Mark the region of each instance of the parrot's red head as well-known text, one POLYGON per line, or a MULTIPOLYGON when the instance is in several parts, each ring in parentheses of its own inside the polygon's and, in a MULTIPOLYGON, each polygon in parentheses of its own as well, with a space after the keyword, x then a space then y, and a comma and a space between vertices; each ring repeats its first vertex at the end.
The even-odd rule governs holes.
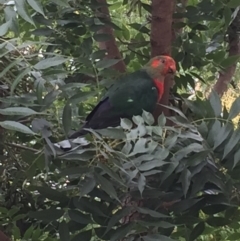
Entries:
POLYGON ((176 64, 174 60, 169 56, 161 55, 163 56, 157 56, 151 59, 149 63, 148 62, 150 69, 151 67, 153 72, 159 72, 157 73, 163 77, 164 77, 168 74, 175 74, 176 70, 176 64))
POLYGON ((167 74, 168 75, 174 75, 176 72, 176 64, 174 60, 174 59, 169 56, 163 55, 159 56, 157 56, 151 59, 144 67, 144 68, 149 75, 154 81, 158 89, 159 95, 159 101, 164 91, 164 80, 167 74))

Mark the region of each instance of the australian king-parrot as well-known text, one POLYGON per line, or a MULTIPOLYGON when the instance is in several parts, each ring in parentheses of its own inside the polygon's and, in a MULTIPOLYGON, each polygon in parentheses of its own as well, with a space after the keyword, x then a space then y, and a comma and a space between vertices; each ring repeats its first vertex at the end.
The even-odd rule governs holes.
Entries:
POLYGON ((123 76, 116 80, 89 115, 87 116, 85 124, 81 128, 81 129, 70 135, 69 139, 73 139, 82 136, 88 132, 83 128, 98 129, 103 129, 109 127, 115 127, 119 125, 121 118, 131 118, 135 115, 141 115, 143 110, 151 113, 155 110, 156 105, 162 98, 164 91, 164 82, 165 76, 169 74, 174 75, 176 71, 176 65, 174 59, 168 56, 162 55, 153 58, 141 69, 129 74, 123 76))

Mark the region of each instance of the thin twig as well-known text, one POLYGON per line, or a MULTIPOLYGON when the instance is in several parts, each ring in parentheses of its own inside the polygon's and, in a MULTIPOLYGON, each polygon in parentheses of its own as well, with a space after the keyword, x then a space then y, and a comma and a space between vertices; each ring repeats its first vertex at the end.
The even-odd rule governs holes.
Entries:
POLYGON ((21 144, 11 143, 3 143, 6 145, 17 148, 25 150, 28 150, 34 152, 39 152, 39 150, 29 147, 20 145, 21 144))

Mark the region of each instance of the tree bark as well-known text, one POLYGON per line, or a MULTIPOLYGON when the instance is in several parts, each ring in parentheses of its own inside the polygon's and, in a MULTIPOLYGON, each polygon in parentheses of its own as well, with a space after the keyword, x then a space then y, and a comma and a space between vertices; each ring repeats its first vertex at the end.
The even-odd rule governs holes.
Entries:
MULTIPOLYGON (((174 1, 170 0, 152 0, 152 10, 151 33, 150 39, 151 45, 151 56, 153 57, 157 55, 171 55, 172 31, 172 26, 173 18, 172 18, 174 7, 174 1)), ((168 105, 169 103, 169 90, 173 84, 173 80, 167 76, 165 79, 165 88, 163 96, 159 104, 168 105)), ((169 109, 165 108, 160 105, 158 105, 154 114, 155 117, 158 117, 163 111, 166 116, 170 115, 169 109)))
MULTIPOLYGON (((240 39, 239 35, 237 31, 238 24, 240 23, 240 10, 237 15, 237 16, 229 27, 228 30, 228 38, 229 48, 228 53, 229 51, 229 57, 234 56, 240 55, 240 39)), ((221 96, 223 95, 226 90, 227 92, 228 87, 228 84, 231 82, 235 72, 237 64, 236 63, 228 67, 224 70, 219 72, 219 77, 213 89, 221 96)))
POLYGON ((11 241, 1 230, 0 232, 0 241, 11 241))
MULTIPOLYGON (((111 27, 107 25, 105 27, 98 31, 98 33, 104 34, 108 34, 109 35, 111 39, 108 41, 103 42, 99 42, 99 47, 101 50, 105 50, 107 51, 107 55, 106 58, 111 59, 122 59, 122 57, 115 40, 114 33, 112 27, 111 27)), ((107 0, 98 0, 98 1, 102 6, 100 9, 100 11, 97 16, 105 20, 104 22, 111 22, 111 19, 109 11, 107 4, 107 0)), ((126 66, 123 60, 120 60, 118 63, 111 67, 118 71, 122 73, 124 73, 126 70, 126 66)))

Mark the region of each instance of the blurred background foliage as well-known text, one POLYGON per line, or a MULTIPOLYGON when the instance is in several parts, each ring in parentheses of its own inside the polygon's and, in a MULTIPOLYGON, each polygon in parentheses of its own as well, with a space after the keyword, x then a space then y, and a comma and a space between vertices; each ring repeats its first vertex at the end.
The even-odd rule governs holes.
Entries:
POLYGON ((151 241, 158 240, 205 240, 240 240, 239 189, 239 164, 240 160, 238 118, 240 110, 239 87, 240 70, 239 65, 240 5, 238 0, 174 0, 172 34, 171 52, 179 67, 172 93, 178 93, 181 110, 171 106, 174 114, 168 118, 178 126, 166 126, 166 117, 160 115, 157 126, 153 126, 153 116, 147 113, 129 120, 122 120, 121 127, 94 133, 86 138, 91 142, 87 147, 78 147, 64 154, 52 144, 66 138, 71 130, 78 128, 104 92, 119 75, 139 69, 151 58, 151 0, 110 0, 106 2, 102 0, 0 0, 0 147, 0 230, 13 241, 22 240, 70 241, 83 240, 139 240, 151 241), (212 87, 216 90, 209 97, 212 87), (131 199, 132 204, 124 200, 131 199))

